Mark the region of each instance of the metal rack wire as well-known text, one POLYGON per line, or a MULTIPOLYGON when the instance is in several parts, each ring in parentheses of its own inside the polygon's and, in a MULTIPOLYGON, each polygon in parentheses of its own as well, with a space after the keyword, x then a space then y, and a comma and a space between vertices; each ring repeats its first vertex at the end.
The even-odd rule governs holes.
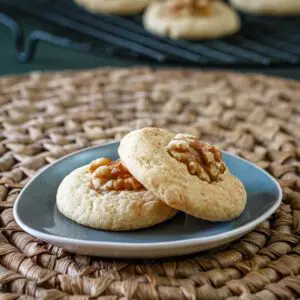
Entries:
MULTIPOLYGON (((266 66, 279 65, 300 65, 300 17, 287 18, 263 17, 247 15, 241 15, 243 24, 242 31, 228 38, 204 41, 195 41, 173 40, 155 36, 144 30, 140 15, 130 17, 95 15, 89 13, 76 6, 71 0, 50 1, 46 0, 30 0, 13 2, 9 0, 0 0, 0 4, 4 3, 12 8, 25 11, 45 21, 54 23, 62 27, 73 30, 101 43, 105 41, 111 51, 106 51, 106 55, 134 53, 141 58, 159 62, 168 62, 187 63, 205 66, 214 66, 223 65, 227 66, 242 65, 266 66)), ((66 40, 58 44, 80 49, 85 45, 66 40)), ((48 42, 55 41, 55 37, 51 36, 48 42)))

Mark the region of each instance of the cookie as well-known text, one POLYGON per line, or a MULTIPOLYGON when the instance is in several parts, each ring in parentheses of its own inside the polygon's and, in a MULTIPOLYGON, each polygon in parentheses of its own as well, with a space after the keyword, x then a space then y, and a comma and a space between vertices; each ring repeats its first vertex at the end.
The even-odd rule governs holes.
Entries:
POLYGON ((126 187, 118 191, 114 190, 115 186, 101 190, 95 189, 91 184, 91 177, 89 173, 89 166, 85 166, 75 170, 65 177, 59 187, 57 194, 57 205, 60 212, 70 219, 80 224, 98 229, 117 231, 133 230, 151 226, 165 221, 175 215, 176 211, 161 201, 151 192, 145 189, 141 186, 136 190, 126 190, 126 187))
POLYGON ((256 14, 267 15, 281 16, 290 15, 296 15, 300 14, 300 1, 298 0, 250 0, 252 1, 246 0, 230 0, 231 5, 232 5, 238 9, 247 12, 256 14))
POLYGON ((163 129, 153 128, 145 128, 140 130, 132 131, 122 139, 119 149, 119 154, 121 159, 133 176, 167 205, 199 218, 212 221, 222 221, 234 219, 242 213, 245 207, 246 201, 246 192, 242 183, 235 177, 230 172, 222 160, 220 151, 214 147, 209 145, 200 143, 193 136, 185 135, 176 135, 163 129), (201 150, 201 156, 196 150, 201 150), (199 164, 198 157, 201 162, 199 164))
POLYGON ((75 0, 76 3, 80 6, 91 12, 96 13, 110 14, 125 15, 135 14, 141 12, 149 3, 153 1, 154 0, 108 0, 110 1, 104 0, 75 0))
MULTIPOLYGON (((174 13, 170 6, 170 1, 163 2, 152 2, 147 8, 143 17, 143 22, 146 29, 154 34, 162 36, 167 36, 173 39, 205 39, 218 38, 236 33, 240 28, 240 19, 233 9, 226 4, 218 1, 213 1, 210 5, 209 12, 207 12, 203 15, 195 13, 190 13, 189 7, 180 7, 180 10, 176 9, 174 13)), ((171 4, 173 5, 172 0, 171 0, 171 4)))

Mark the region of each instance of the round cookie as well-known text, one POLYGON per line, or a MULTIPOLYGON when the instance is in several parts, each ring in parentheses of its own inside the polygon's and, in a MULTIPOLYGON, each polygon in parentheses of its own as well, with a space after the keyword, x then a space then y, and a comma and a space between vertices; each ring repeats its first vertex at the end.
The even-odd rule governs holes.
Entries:
POLYGON ((240 28, 240 21, 239 17, 233 9, 226 4, 219 1, 216 1, 211 4, 212 6, 211 11, 212 9, 211 15, 205 16, 195 16, 191 15, 175 16, 170 15, 170 13, 163 13, 168 10, 166 2, 154 2, 147 7, 143 19, 144 27, 154 34, 162 36, 167 36, 173 39, 203 39, 218 38, 236 33, 240 28))
POLYGON ((120 143, 119 152, 121 159, 132 175, 148 189, 168 205, 193 216, 212 221, 223 221, 232 219, 240 215, 245 207, 247 195, 243 185, 237 178, 230 174, 227 168, 220 181, 210 183, 201 179, 196 175, 192 175, 188 170, 187 165, 177 160, 167 152, 166 147, 175 135, 165 130, 156 128, 144 128, 144 129, 133 131, 124 137, 120 143))
POLYGON ((288 15, 296 15, 300 14, 300 0, 250 0, 252 1, 246 0, 230 0, 230 3, 238 9, 247 12, 256 14, 267 15, 281 16, 288 15))
POLYGON ((169 207, 161 201, 151 192, 146 190, 136 191, 122 191, 118 192, 114 191, 99 193, 89 187, 90 179, 87 175, 88 165, 75 170, 65 177, 58 189, 57 196, 57 205, 60 212, 67 217, 76 222, 83 225, 99 229, 118 231, 133 230, 151 226, 167 220, 176 214, 175 210, 169 207))
POLYGON ((77 4, 94 13, 114 14, 121 15, 126 15, 135 14, 141 12, 149 3, 153 1, 154 0, 108 0, 110 1, 104 0, 74 0, 77 4))

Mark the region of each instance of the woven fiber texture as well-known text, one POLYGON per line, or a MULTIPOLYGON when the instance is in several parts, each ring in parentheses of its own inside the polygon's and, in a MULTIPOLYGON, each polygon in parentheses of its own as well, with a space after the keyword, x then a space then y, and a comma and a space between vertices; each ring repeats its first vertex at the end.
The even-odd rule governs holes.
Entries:
POLYGON ((259 300, 296 299, 300 294, 300 118, 300 83, 291 81, 258 75, 245 75, 222 72, 201 72, 181 70, 153 70, 145 68, 129 69, 100 69, 77 72, 47 73, 33 73, 24 76, 0 78, 0 221, 1 225, 0 242, 0 283, 1 299, 100 299, 104 300, 123 299, 228 299, 259 300), (209 252, 166 260, 141 261, 113 260, 71 254, 55 246, 41 242, 21 230, 14 221, 12 209, 15 200, 24 185, 40 168, 75 150, 120 138, 129 131, 146 126, 156 126, 194 134, 204 140, 210 141, 259 165, 277 178, 284 191, 284 201, 276 213, 253 231, 234 243, 209 252))

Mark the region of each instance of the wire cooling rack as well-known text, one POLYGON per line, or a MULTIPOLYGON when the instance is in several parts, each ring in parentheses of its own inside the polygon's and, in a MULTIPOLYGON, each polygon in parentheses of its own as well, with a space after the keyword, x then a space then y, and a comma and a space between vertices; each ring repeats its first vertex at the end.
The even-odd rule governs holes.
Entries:
MULTIPOLYGON (((300 18, 294 17, 285 18, 279 17, 264 17, 241 14, 242 22, 242 30, 233 36, 222 39, 202 41, 171 40, 167 38, 154 36, 143 28, 141 14, 129 17, 97 15, 92 14, 78 7, 70 0, 34 0, 20 1, 0 0, 0 4, 6 5, 10 10, 14 9, 23 11, 41 19, 45 22, 51 22, 61 27, 78 33, 97 44, 102 46, 96 51, 109 55, 133 55, 138 58, 159 62, 182 63, 210 66, 223 65, 229 66, 246 65, 262 66, 283 65, 300 65, 300 18)), ((80 51, 90 51, 90 45, 85 42, 79 43, 67 36, 55 36, 51 33, 38 30, 32 33, 25 42, 20 26, 5 13, 0 16, 0 22, 10 28, 14 34, 16 42, 15 44, 19 54, 19 58, 25 61, 32 58, 36 49, 37 41, 41 40, 61 46, 73 48, 80 51)))

